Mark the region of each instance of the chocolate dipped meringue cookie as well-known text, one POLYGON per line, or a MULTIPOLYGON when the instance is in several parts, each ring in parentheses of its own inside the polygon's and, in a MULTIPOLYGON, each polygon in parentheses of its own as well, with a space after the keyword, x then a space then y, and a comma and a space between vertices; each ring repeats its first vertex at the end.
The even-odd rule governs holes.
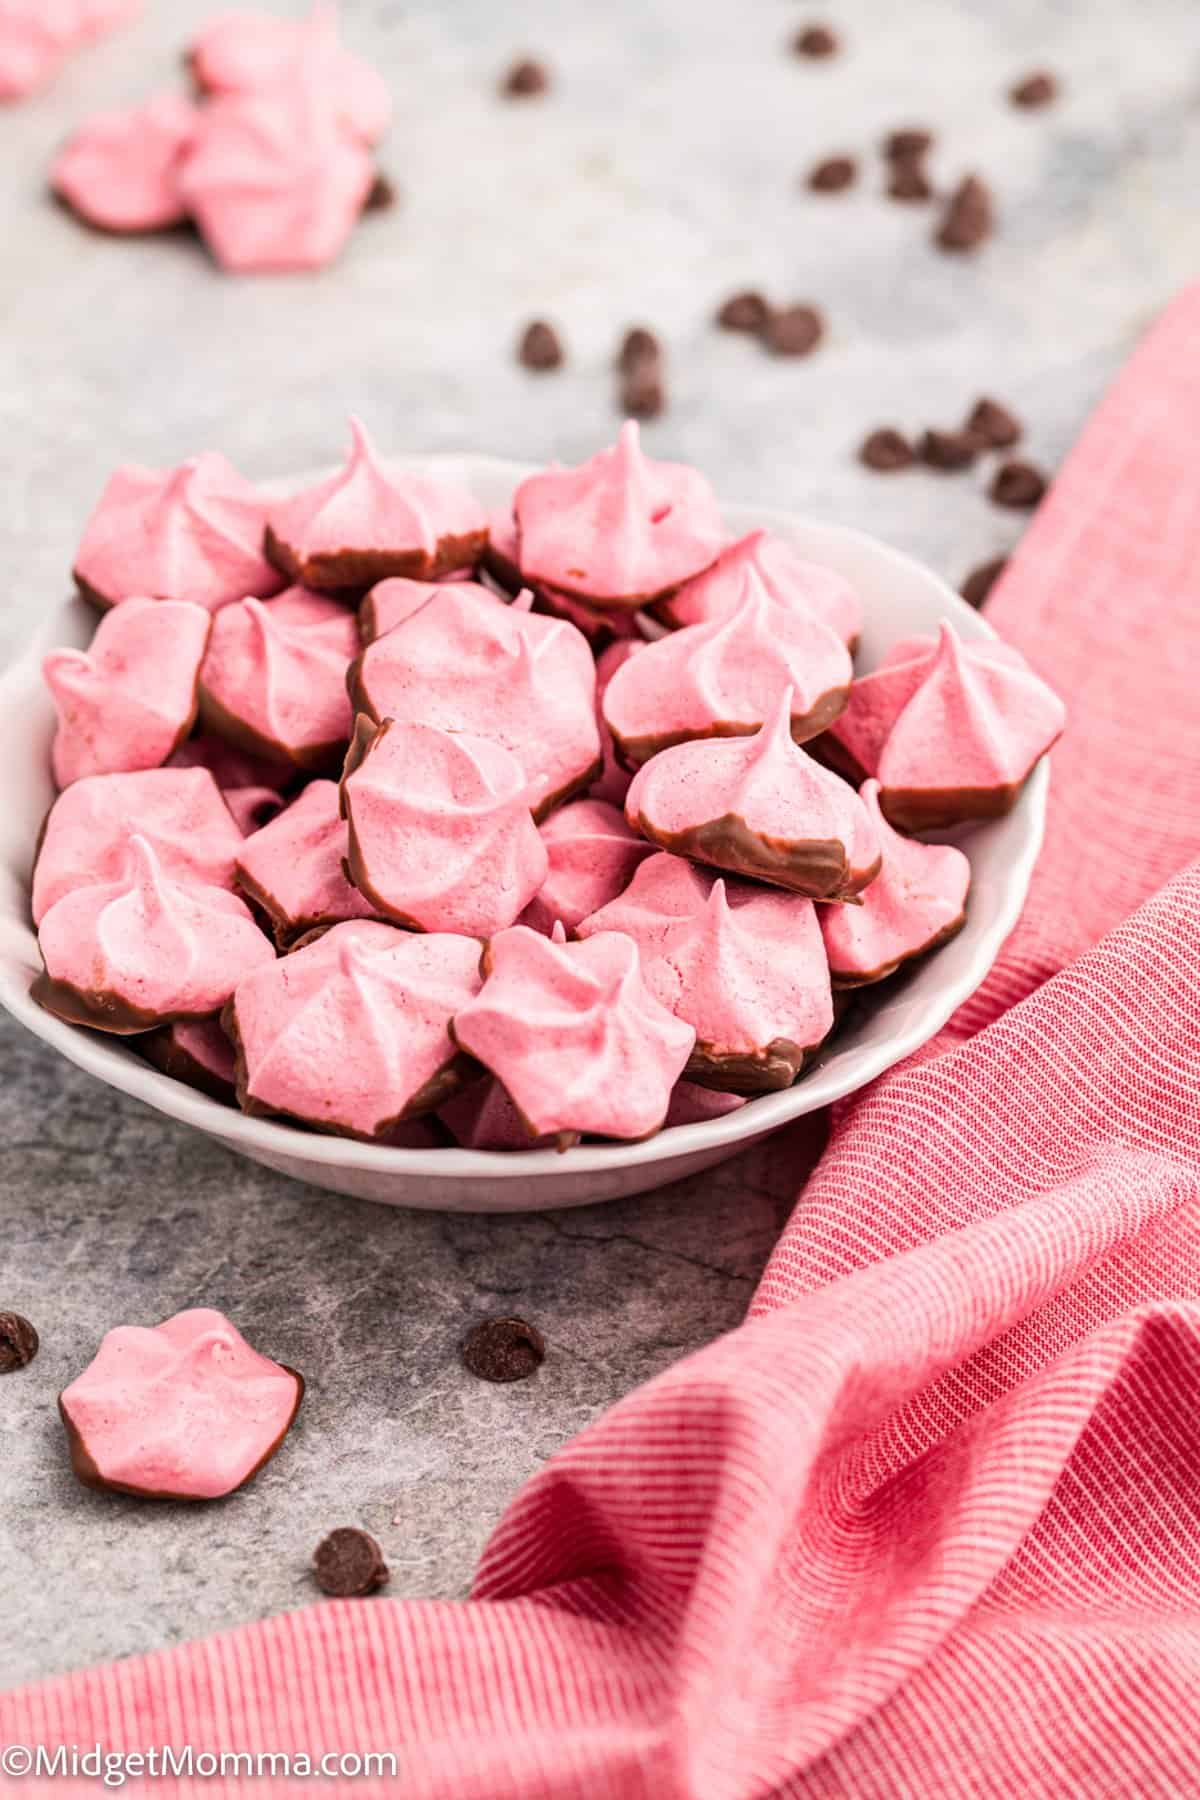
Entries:
POLYGON ((386 82, 372 65, 340 44, 336 6, 317 4, 302 21, 284 18, 254 10, 224 12, 206 21, 190 46, 188 60, 196 85, 207 95, 241 95, 278 87, 287 89, 315 79, 328 93, 345 128, 367 144, 375 144, 386 135, 392 120, 392 102, 386 82))
POLYGON ((774 603, 821 619, 853 653, 862 629, 862 603, 852 585, 835 571, 804 558, 785 538, 758 528, 729 544, 709 569, 684 584, 671 597, 654 605, 654 616, 674 630, 724 619, 742 603, 746 571, 751 571, 774 603))
POLYGON ((347 672, 360 647, 355 615, 335 601, 294 588, 265 602, 249 598, 223 608, 213 620, 212 636, 200 673, 200 710, 205 729, 252 755, 315 771, 339 767, 354 721, 346 686, 347 672))
POLYGON ((520 922, 549 936, 558 920, 569 934, 585 919, 622 893, 644 859, 652 853, 652 847, 630 829, 620 809, 590 796, 557 809, 541 826, 540 835, 548 857, 548 870, 539 889, 520 917, 520 922))
POLYGON ((236 1063, 232 1047, 219 1022, 209 1019, 177 1021, 136 1037, 132 1043, 137 1052, 161 1072, 192 1087, 225 1104, 236 1105, 236 1063))
POLYGON ((269 917, 278 944, 284 948, 313 929, 352 919, 379 917, 375 907, 348 881, 344 867, 348 851, 348 831, 340 810, 338 783, 320 779, 311 781, 283 811, 245 839, 235 862, 237 887, 269 917))
POLYGON ((361 602, 358 612, 360 638, 364 647, 385 635, 415 613, 445 585, 451 584, 460 589, 465 588, 478 598, 488 600, 496 599, 490 590, 477 583, 451 578, 431 582, 395 577, 381 582, 371 589, 361 602))
POLYGON ((135 107, 94 115, 75 131, 54 157, 49 177, 52 190, 81 220, 97 229, 116 234, 141 234, 165 230, 185 222, 187 214, 178 179, 183 159, 196 133, 199 115, 195 104, 180 94, 164 92, 135 107))

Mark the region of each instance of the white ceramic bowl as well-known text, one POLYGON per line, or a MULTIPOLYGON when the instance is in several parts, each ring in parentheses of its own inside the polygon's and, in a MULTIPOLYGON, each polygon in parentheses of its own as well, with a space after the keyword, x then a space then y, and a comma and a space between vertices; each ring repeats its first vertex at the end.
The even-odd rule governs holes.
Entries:
MULTIPOLYGON (((462 1149, 404 1150, 307 1133, 283 1123, 243 1115, 152 1069, 120 1041, 65 1024, 31 1002, 28 986, 41 965, 29 916, 29 879, 39 825, 54 796, 48 761, 55 714, 40 677, 40 658, 51 644, 86 645, 96 617, 77 599, 51 612, 19 661, 0 678, 0 757, 9 798, 0 816, 0 1002, 34 1033, 82 1068, 118 1089, 222 1141, 252 1159, 322 1188, 377 1201, 430 1209, 509 1212, 579 1205, 644 1191, 717 1163, 785 1123, 853 1092, 925 1043, 985 978, 1024 901, 1044 827, 1048 766, 1043 759, 1011 814, 958 835, 972 862, 973 880, 966 926, 957 937, 900 983, 887 985, 834 1039, 828 1050, 798 1084, 715 1120, 671 1129, 639 1144, 584 1144, 566 1152, 489 1153, 462 1149)), ((743 504, 726 509, 731 532, 763 525, 791 540, 805 555, 844 574, 859 591, 866 614, 858 670, 871 669, 893 641, 952 619, 964 640, 993 636, 989 626, 930 571, 865 534, 743 504)), ((503 504, 528 469, 490 457, 409 458, 408 465, 465 482, 490 509, 503 504)))

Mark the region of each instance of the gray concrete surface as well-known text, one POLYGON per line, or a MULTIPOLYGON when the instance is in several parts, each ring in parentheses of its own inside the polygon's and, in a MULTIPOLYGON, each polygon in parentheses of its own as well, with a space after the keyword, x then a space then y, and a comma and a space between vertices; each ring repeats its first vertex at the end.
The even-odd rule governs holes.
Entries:
MULTIPOLYGON (((785 0, 731 7, 704 0, 345 1, 346 34, 390 74, 399 117, 383 160, 406 194, 400 210, 366 221, 341 265, 316 279, 230 280, 184 238, 120 244, 81 232, 43 197, 47 157, 74 120, 175 77, 179 50, 210 0, 151 0, 143 26, 76 60, 49 94, 0 115, 0 517, 6 554, 0 656, 60 592, 85 511, 116 460, 170 461, 217 446, 255 478, 282 474, 335 456, 351 408, 395 449, 480 448, 532 459, 584 455, 613 430, 610 354, 621 327, 644 318, 672 347, 672 411, 646 434, 651 448, 702 463, 726 496, 792 504, 876 530, 957 578, 1016 541, 1023 520, 987 504, 983 475, 869 477, 851 453, 873 423, 954 423, 977 392, 991 389, 1026 416, 1031 454, 1053 467, 1142 326, 1199 265, 1200 17, 1192 0, 862 0, 825 9, 847 36, 843 58, 804 65, 783 47, 811 11, 785 0), (979 258, 954 262, 929 248, 930 212, 884 202, 871 147, 889 125, 933 124, 939 182, 978 168, 997 188, 1001 231, 979 258), (830 341, 810 362, 783 364, 710 329, 714 303, 749 282, 828 309, 830 341), (513 335, 532 313, 554 317, 571 347, 568 371, 534 380, 512 364, 513 335), (558 76, 552 97, 517 107, 495 99, 497 74, 523 48, 546 54, 558 76), (823 199, 797 190, 797 176, 820 156, 844 148, 868 159, 859 191, 823 199), (1038 64, 1060 71, 1067 93, 1054 111, 1024 116, 1002 102, 1008 82, 1038 64)), ((502 1219, 414 1216, 334 1199, 249 1165, 93 1083, 5 1023, 0 1032, 0 1305, 26 1311, 43 1333, 41 1358, 0 1388, 0 1685, 154 1647, 312 1600, 304 1565, 328 1526, 362 1521, 385 1542, 397 1595, 462 1594, 487 1531, 524 1476, 616 1397, 739 1319, 795 1189, 801 1146, 782 1142, 659 1195, 569 1215, 502 1219), (201 1511, 88 1495, 67 1473, 52 1402, 113 1322, 151 1322, 194 1302, 224 1307, 257 1343, 311 1377, 303 1420, 279 1459, 243 1494, 201 1511), (464 1325, 495 1308, 522 1310, 545 1329, 553 1350, 538 1380, 506 1390, 473 1383, 453 1354, 464 1325)))

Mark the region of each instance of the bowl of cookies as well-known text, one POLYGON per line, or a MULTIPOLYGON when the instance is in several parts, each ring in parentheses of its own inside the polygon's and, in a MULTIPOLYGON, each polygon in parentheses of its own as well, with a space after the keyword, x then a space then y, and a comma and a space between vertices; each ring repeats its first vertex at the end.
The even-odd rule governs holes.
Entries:
POLYGON ((985 977, 1022 906, 1043 833, 1049 760, 1064 710, 1047 684, 932 572, 866 534, 751 505, 721 505, 699 470, 646 456, 633 424, 580 467, 537 469, 475 456, 383 457, 357 422, 343 465, 261 489, 213 453, 171 469, 118 468, 83 527, 71 564, 75 588, 1 679, 0 732, 12 796, 0 827, 0 1002, 30 1030, 94 1076, 266 1165, 331 1191, 412 1207, 504 1211, 583 1204, 651 1188, 714 1164, 791 1120, 855 1091, 928 1041, 985 977))

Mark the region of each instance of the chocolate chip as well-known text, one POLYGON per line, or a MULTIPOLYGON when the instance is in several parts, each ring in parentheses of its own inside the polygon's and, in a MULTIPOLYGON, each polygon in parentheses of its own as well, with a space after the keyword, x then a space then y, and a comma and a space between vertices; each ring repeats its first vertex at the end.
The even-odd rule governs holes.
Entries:
POLYGON ((934 134, 925 128, 901 128, 893 131, 884 139, 883 154, 889 161, 910 161, 922 159, 933 146, 934 134))
POLYGON ((523 330, 518 347, 518 361, 527 369, 541 372, 559 368, 565 359, 561 342, 553 327, 546 321, 534 320, 523 330))
POLYGON ((1007 566, 1008 557, 999 557, 975 567, 964 579, 959 590, 963 598, 976 610, 982 607, 995 583, 1007 566))
POLYGON ((629 373, 640 364, 647 362, 658 362, 663 352, 658 339, 648 328, 638 326, 629 329, 623 338, 617 354, 616 367, 620 373, 629 373))
POLYGON ((387 1583, 390 1574, 380 1546, 373 1536, 360 1528, 342 1527, 331 1532, 320 1543, 314 1555, 314 1570, 317 1583, 325 1594, 339 1598, 367 1596, 387 1583))
POLYGON ((910 441, 897 428, 883 427, 872 431, 863 442, 858 453, 859 459, 866 467, 879 472, 891 472, 910 467, 915 459, 915 451, 910 441))
POLYGON ((857 163, 853 157, 846 155, 837 155, 825 159, 814 166, 807 178, 807 185, 813 191, 825 193, 841 192, 853 185, 857 177, 857 163))
POLYGON ((545 1342, 540 1332, 520 1318, 502 1317, 483 1322, 471 1331, 462 1345, 463 1362, 472 1374, 492 1382, 508 1382, 528 1378, 538 1369, 545 1357, 545 1342))
POLYGON ((922 165, 917 160, 898 160, 892 164, 886 192, 889 198, 904 202, 924 202, 933 197, 934 189, 922 165))
POLYGON ((666 408, 666 390, 660 366, 655 360, 646 359, 622 376, 619 394, 619 409, 624 416, 640 419, 651 419, 659 416, 666 408))
POLYGON ((1056 77, 1048 71, 1036 71, 1016 83, 1009 91, 1009 99, 1014 106, 1024 109, 1037 109, 1053 103, 1059 93, 1059 84, 1056 77))
POLYGON ((1022 434, 1022 426, 1015 416, 1001 404, 987 397, 982 397, 975 404, 967 418, 964 429, 981 448, 994 449, 1009 448, 1018 442, 1022 434))
POLYGON ((767 300, 759 291, 745 290, 730 296, 721 306, 716 315, 716 322, 722 329, 758 334, 764 329, 769 317, 770 310, 767 300))
POLYGON ((762 336, 766 347, 778 356, 805 356, 816 347, 824 332, 824 322, 821 314, 813 306, 798 304, 770 312, 762 336))
POLYGON ((989 496, 997 505, 1017 509, 1028 509, 1037 505, 1044 496, 1048 483, 1043 474, 1033 464, 1019 460, 1011 460, 1003 463, 996 471, 989 489, 989 496))
POLYGON ((501 90, 503 94, 509 97, 521 98, 538 96, 546 92, 550 85, 549 72, 544 64, 534 58, 521 58, 513 64, 504 78, 501 90))
POLYGON ((33 1325, 23 1316, 13 1312, 3 1311, 0 1315, 0 1374, 13 1372, 28 1365, 36 1356, 39 1346, 39 1336, 33 1325))
POLYGON ((822 24, 815 24, 804 28, 793 39, 792 47, 796 55, 814 59, 829 58, 839 50, 839 42, 836 35, 829 26, 822 24))
POLYGON ((977 454, 978 446, 975 441, 968 433, 928 429, 922 435, 919 445, 919 456, 927 466, 943 471, 957 470, 970 466, 977 454))
POLYGON ((935 234, 935 242, 941 249, 952 252, 969 252, 975 249, 991 235, 994 222, 992 197, 989 187, 978 177, 973 175, 965 178, 948 200, 945 212, 935 234))
POLYGON ((370 211, 388 210, 398 203, 398 191, 392 181, 381 172, 377 172, 365 203, 365 210, 370 211))

